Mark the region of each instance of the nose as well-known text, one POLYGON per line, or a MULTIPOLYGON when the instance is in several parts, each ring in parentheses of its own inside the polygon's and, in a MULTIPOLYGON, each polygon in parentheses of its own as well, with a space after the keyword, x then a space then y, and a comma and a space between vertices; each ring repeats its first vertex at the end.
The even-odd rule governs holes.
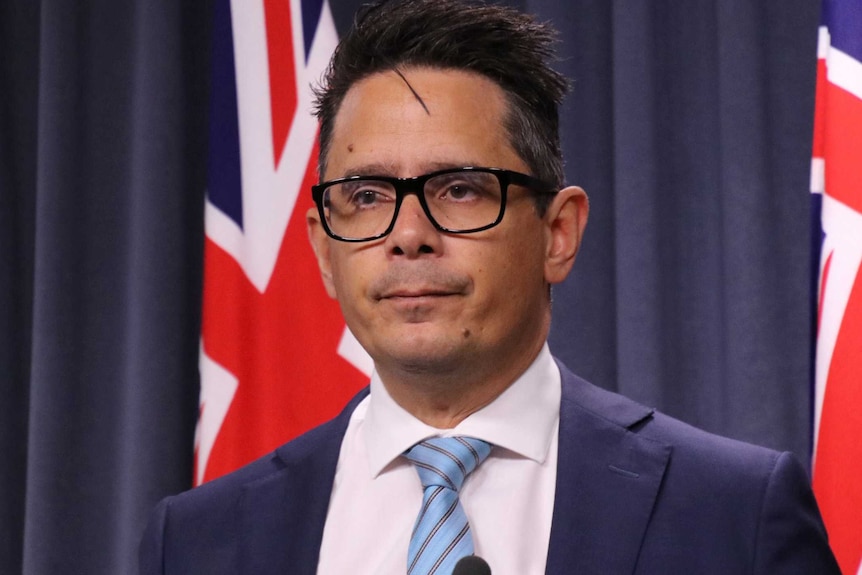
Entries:
POLYGON ((385 245, 388 253, 392 256, 404 256, 410 258, 439 253, 442 247, 441 242, 442 235, 434 226, 425 213, 417 197, 412 194, 406 196, 402 202, 392 230, 385 239, 385 245))

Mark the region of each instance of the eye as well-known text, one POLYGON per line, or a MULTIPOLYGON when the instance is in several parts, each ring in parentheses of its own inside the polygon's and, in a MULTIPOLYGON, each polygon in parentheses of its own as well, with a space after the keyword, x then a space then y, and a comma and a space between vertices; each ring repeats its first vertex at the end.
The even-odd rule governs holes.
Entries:
POLYGON ((357 181, 343 184, 340 188, 338 196, 342 204, 351 206, 355 210, 363 210, 372 209, 382 204, 392 202, 395 198, 395 194, 391 187, 384 182, 374 181, 357 181))
POLYGON ((352 195, 351 200, 352 203, 360 206, 366 206, 375 204, 379 199, 379 194, 373 190, 369 189, 364 189, 358 191, 352 195))
POLYGON ((474 199, 479 195, 479 191, 474 187, 465 182, 458 183, 451 183, 445 188, 442 195, 451 200, 462 201, 468 201, 474 199))
POLYGON ((494 177, 484 173, 476 173, 458 172, 437 177, 428 182, 426 186, 426 197, 430 195, 430 199, 435 202, 462 203, 473 203, 484 202, 499 196, 499 185, 494 177))

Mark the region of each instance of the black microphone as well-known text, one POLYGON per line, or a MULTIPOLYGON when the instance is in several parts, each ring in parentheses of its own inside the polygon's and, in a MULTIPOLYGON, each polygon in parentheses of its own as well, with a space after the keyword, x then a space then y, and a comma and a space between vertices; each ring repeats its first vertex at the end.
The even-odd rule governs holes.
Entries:
POLYGON ((487 562, 483 559, 474 555, 470 555, 464 557, 457 562, 451 575, 491 575, 491 569, 487 562))

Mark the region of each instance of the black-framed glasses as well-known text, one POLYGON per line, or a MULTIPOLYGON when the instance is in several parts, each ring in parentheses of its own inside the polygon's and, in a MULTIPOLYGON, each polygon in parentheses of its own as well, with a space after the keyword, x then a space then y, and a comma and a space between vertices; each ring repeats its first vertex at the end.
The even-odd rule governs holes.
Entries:
POLYGON ((498 224, 504 216, 509 185, 518 185, 540 194, 554 194, 558 191, 555 187, 532 176, 500 168, 465 167, 442 170, 411 178, 400 178, 381 176, 354 176, 332 180, 312 187, 312 194, 327 234, 337 240, 349 242, 371 241, 386 236, 393 229, 401 205, 406 195, 415 193, 429 221, 440 231, 458 234, 473 233, 488 229, 498 224))

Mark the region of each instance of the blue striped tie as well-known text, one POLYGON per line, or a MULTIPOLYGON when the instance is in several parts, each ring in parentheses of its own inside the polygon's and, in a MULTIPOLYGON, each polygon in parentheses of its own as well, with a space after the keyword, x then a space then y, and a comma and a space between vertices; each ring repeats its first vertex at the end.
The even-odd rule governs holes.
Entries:
POLYGON ((465 437, 438 438, 422 441, 405 452, 405 456, 415 465, 424 489, 423 503, 412 534, 408 550, 407 575, 449 575, 460 558, 474 553, 474 547, 467 518, 458 499, 458 492, 467 476, 489 455, 492 445, 481 440, 465 437))

